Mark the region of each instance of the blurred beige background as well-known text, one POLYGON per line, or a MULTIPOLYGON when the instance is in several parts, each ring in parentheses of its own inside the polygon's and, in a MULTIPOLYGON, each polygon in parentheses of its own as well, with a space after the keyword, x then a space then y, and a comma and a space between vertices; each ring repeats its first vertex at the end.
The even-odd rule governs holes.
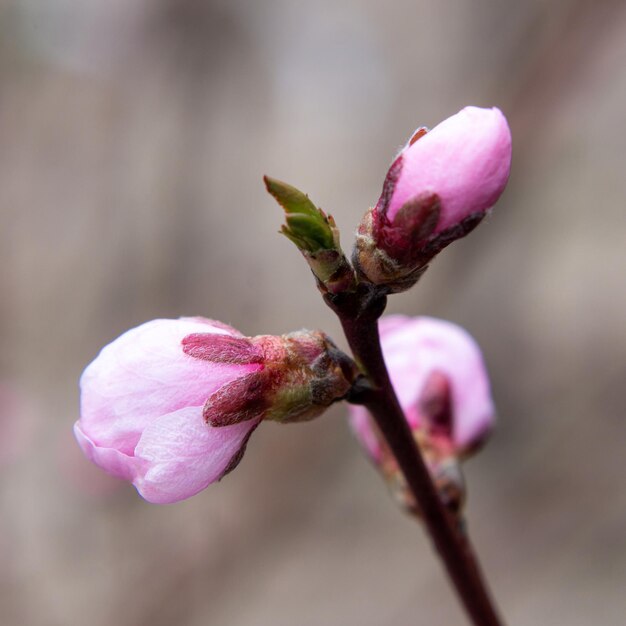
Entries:
POLYGON ((107 478, 82 458, 70 432, 78 410, 77 378, 99 348, 126 329, 151 318, 199 314, 227 321, 250 335, 321 326, 342 343, 337 324, 318 296, 306 267, 287 240, 276 235, 282 217, 260 183, 265 173, 293 182, 336 217, 348 249, 359 217, 377 199, 387 164, 415 126, 434 124, 468 104, 503 108, 514 136, 514 164, 509 188, 488 223, 444 252, 415 290, 391 300, 390 311, 442 316, 468 327, 484 348, 499 409, 499 430, 481 455, 466 466, 470 485, 468 523, 508 625, 616 625, 626 623, 626 423, 624 419, 626 218, 626 3, 572 0, 418 2, 246 0, 2 0, 0 4, 0 383, 4 394, 0 438, 0 622, 4 626, 185 626, 450 625, 466 623, 423 531, 399 512, 352 439, 341 406, 309 426, 259 428, 238 471, 189 501, 162 507, 146 504, 132 488, 107 478))

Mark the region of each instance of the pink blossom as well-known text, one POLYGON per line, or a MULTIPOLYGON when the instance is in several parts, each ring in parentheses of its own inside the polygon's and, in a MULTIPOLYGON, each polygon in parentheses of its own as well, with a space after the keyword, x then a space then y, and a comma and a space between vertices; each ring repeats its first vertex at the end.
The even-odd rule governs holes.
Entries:
POLYGON ((459 223, 472 214, 483 213, 495 204, 505 187, 509 176, 511 161, 511 136, 507 121, 498 108, 487 109, 470 106, 440 123, 433 129, 415 140, 416 133, 399 154, 400 168, 390 198, 381 197, 379 209, 386 203, 385 211, 388 218, 392 222, 400 209, 408 202, 417 197, 432 193, 438 195, 441 205, 439 218, 433 232, 437 234, 459 223))
POLYGON ((511 135, 505 118, 499 110, 467 107, 428 132, 424 127, 417 130, 389 168, 378 204, 366 213, 359 226, 353 255, 354 265, 361 279, 384 288, 389 293, 397 293, 410 288, 424 272, 428 264, 443 248, 472 231, 481 221, 503 192, 509 176, 511 161, 511 135))
POLYGON ((262 368, 260 363, 222 363, 193 357, 183 351, 182 344, 184 338, 198 333, 228 337, 243 337, 237 330, 200 317, 174 320, 161 319, 148 322, 125 333, 102 350, 98 356, 86 369, 81 378, 81 418, 75 425, 75 435, 86 456, 110 474, 132 482, 146 500, 156 503, 169 503, 190 497, 222 477, 240 455, 248 437, 258 424, 260 418, 222 427, 209 426, 203 418, 203 408, 208 398, 223 386, 262 368))
POLYGON ((104 348, 84 372, 81 379, 81 417, 75 426, 75 435, 86 456, 110 474, 132 482, 146 500, 157 503, 173 502, 192 496, 233 469, 241 459, 250 434, 263 419, 285 422, 304 421, 320 415, 328 406, 346 395, 356 374, 356 366, 320 331, 301 331, 281 336, 245 337, 229 326, 202 318, 184 318, 177 320, 154 320, 129 331, 104 348))
MULTIPOLYGON (((494 424, 494 407, 491 398, 489 380, 479 347, 466 331, 453 323, 429 317, 412 318, 398 315, 381 318, 379 325, 383 353, 393 385, 406 418, 418 441, 439 448, 437 456, 461 456, 469 452, 485 439, 494 424)), ((384 452, 382 440, 366 408, 350 405, 350 422, 357 436, 374 462, 379 464, 384 452)))

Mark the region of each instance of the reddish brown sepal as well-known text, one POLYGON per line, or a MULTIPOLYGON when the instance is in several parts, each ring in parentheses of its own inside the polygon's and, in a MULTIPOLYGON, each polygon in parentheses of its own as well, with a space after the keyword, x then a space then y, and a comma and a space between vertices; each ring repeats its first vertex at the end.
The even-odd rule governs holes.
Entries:
POLYGON ((394 191, 396 184, 401 172, 403 164, 403 158, 400 154, 394 161, 390 167, 385 178, 381 195, 375 209, 382 214, 385 214, 394 191))
POLYGON ((203 416, 206 422, 215 427, 228 426, 262 416, 269 405, 267 390, 267 377, 264 370, 241 377, 224 385, 209 397, 203 408, 203 416))
POLYGON ((484 219, 488 212, 484 211, 470 214, 458 223, 430 238, 424 247, 423 252, 425 257, 432 258, 448 245, 455 241, 468 235, 484 219))
POLYGON ((408 146, 412 146, 415 142, 427 134, 429 128, 425 127, 419 127, 413 134, 408 143, 408 146))
POLYGON ((236 454, 231 458, 228 464, 219 479, 220 480, 225 476, 231 472, 238 466, 242 459, 245 453, 250 437, 255 430, 259 426, 260 422, 252 427, 246 436, 240 448, 236 454))
POLYGON ((421 260, 423 248, 428 238, 437 226, 441 206, 439 197, 434 192, 415 197, 400 208, 391 222, 383 212, 374 211, 374 237, 379 247, 402 266, 407 267, 414 267, 416 261, 421 260))
POLYGON ((183 352, 192 357, 213 362, 236 364, 254 364, 263 362, 263 355, 253 344, 249 339, 210 333, 194 333, 183 338, 182 343, 183 352))
POLYGON ((420 412, 424 419, 426 427, 431 435, 451 438, 453 435, 453 417, 452 394, 450 380, 446 374, 435 369, 429 376, 425 383, 420 397, 418 401, 420 412))

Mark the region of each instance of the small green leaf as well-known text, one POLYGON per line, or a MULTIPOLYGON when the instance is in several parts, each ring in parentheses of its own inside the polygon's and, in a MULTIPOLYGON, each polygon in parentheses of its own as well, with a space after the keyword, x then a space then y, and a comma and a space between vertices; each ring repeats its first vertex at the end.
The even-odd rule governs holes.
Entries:
POLYGON ((299 249, 311 252, 322 250, 334 249, 336 245, 332 225, 325 213, 313 204, 307 195, 290 185, 272 178, 265 176, 264 181, 268 191, 285 211, 287 224, 282 227, 281 232, 297 245, 299 249))

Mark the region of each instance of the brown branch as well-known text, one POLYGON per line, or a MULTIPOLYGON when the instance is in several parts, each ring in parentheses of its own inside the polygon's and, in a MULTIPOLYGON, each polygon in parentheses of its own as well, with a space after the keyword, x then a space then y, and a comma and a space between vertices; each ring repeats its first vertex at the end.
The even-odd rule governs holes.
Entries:
POLYGON ((418 504, 426 527, 466 610, 475 626, 502 626, 503 622, 498 617, 467 535, 441 501, 407 423, 391 383, 383 358, 378 330, 377 321, 386 304, 386 297, 360 289, 358 293, 346 294, 339 298, 326 298, 328 304, 338 315, 355 358, 370 384, 360 385, 350 401, 364 405, 371 413, 395 457, 418 504))

